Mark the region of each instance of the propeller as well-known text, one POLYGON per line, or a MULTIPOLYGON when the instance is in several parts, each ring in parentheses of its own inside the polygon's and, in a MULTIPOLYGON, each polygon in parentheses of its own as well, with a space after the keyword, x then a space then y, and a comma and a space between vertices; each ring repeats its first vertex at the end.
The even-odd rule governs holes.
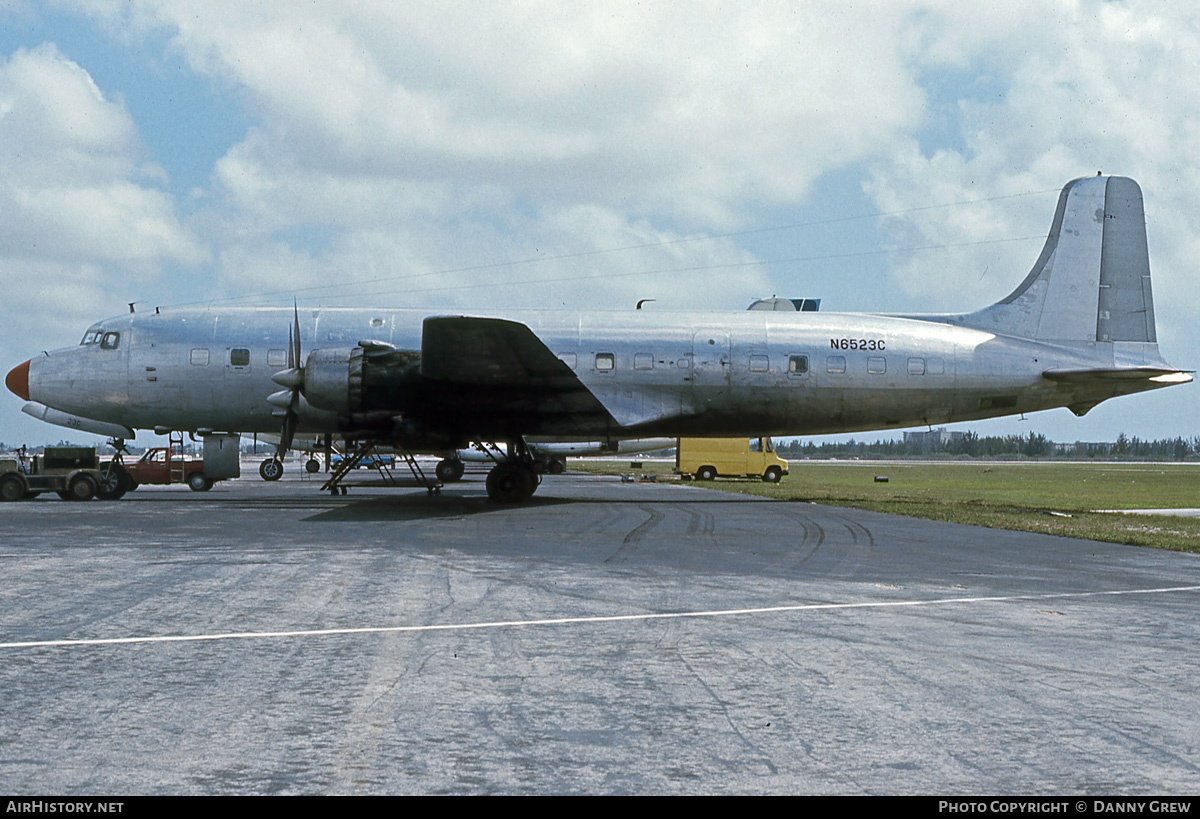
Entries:
POLYGON ((304 370, 301 358, 301 344, 298 308, 294 301, 294 322, 289 328, 289 340, 287 352, 287 368, 273 375, 272 380, 285 389, 272 394, 267 398, 268 402, 279 408, 272 415, 282 416, 283 420, 279 443, 277 449, 277 456, 281 458, 290 449, 298 424, 299 419, 297 410, 304 382, 304 370))

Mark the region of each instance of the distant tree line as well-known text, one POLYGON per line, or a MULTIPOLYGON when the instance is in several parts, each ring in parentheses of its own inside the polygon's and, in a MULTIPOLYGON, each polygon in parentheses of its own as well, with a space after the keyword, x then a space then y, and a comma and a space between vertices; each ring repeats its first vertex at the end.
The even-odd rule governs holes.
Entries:
POLYGON ((992 459, 1024 459, 1170 461, 1200 460, 1200 436, 1149 440, 1121 433, 1114 442, 1088 442, 1056 443, 1040 433, 1031 432, 1026 435, 984 436, 968 431, 945 440, 935 437, 892 439, 874 442, 849 441, 817 444, 798 440, 777 444, 777 452, 784 458, 855 458, 886 459, 890 458, 937 459, 971 458, 992 459))

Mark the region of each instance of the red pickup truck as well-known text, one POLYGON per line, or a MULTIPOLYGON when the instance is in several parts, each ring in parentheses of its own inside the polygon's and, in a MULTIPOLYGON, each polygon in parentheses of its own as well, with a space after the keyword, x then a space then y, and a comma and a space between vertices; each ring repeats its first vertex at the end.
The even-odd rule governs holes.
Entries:
POLYGON ((155 447, 147 450, 136 463, 123 465, 132 480, 131 490, 142 484, 169 484, 186 482, 193 491, 208 491, 214 482, 204 475, 204 463, 202 458, 189 458, 166 447, 155 447))

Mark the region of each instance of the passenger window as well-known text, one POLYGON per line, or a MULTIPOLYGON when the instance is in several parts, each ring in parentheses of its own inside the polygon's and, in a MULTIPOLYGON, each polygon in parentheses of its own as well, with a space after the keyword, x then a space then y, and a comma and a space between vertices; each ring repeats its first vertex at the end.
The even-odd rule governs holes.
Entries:
POLYGON ((236 367, 241 367, 248 366, 250 362, 250 350, 243 348, 235 348, 230 350, 230 365, 236 367))
POLYGON ((615 356, 611 353, 597 353, 595 356, 595 369, 604 372, 612 371, 615 367, 615 356))
POLYGON ((110 332, 104 334, 101 340, 100 345, 101 349, 108 350, 114 350, 119 347, 120 335, 118 332, 110 332))
POLYGON ((886 357, 881 357, 873 356, 868 358, 867 368, 867 372, 871 374, 882 374, 886 373, 886 357))
POLYGON ((276 350, 268 350, 267 355, 267 364, 270 366, 286 366, 287 362, 287 354, 285 350, 274 349, 276 350))
POLYGON ((845 373, 846 369, 846 358, 843 356, 829 356, 827 359, 827 372, 832 373, 845 373))
POLYGON ((908 373, 911 375, 924 375, 926 371, 926 361, 922 358, 908 358, 908 373))
POLYGON ((200 366, 208 366, 210 359, 210 354, 208 349, 204 348, 195 348, 190 351, 190 364, 200 366))
POLYGON ((789 357, 788 371, 791 376, 803 376, 807 374, 809 370, 809 361, 808 356, 802 355, 794 355, 789 357))
POLYGON ((634 357, 634 368, 637 370, 648 370, 653 369, 654 360, 653 355, 646 353, 637 353, 634 357))
POLYGON ((927 373, 933 375, 940 375, 944 373, 944 363, 942 359, 938 358, 932 358, 928 360, 928 364, 927 373))
POLYGON ((769 368, 769 357, 765 355, 751 355, 749 361, 749 369, 753 372, 767 372, 769 368))
POLYGON ((575 369, 577 364, 577 358, 576 353, 570 352, 572 353, 560 353, 557 357, 572 369, 575 369))

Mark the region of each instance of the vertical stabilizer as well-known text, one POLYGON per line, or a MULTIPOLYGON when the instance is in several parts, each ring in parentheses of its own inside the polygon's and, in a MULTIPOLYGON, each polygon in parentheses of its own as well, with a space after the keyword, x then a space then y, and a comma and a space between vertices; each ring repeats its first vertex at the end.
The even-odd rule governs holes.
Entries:
POLYGON ((961 320, 966 325, 1005 335, 1049 341, 1156 342, 1142 192, 1136 182, 1125 177, 1096 177, 1076 179, 1063 187, 1045 247, 1027 277, 1006 299, 961 320))

